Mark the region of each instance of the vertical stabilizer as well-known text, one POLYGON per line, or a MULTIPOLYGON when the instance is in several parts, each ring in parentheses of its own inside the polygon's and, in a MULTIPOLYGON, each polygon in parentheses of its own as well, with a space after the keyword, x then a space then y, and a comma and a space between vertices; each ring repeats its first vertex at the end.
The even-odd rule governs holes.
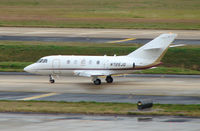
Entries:
POLYGON ((149 63, 149 64, 151 63, 160 62, 161 58, 163 57, 172 41, 176 38, 177 35, 175 34, 161 34, 161 35, 144 45, 131 53, 126 56, 134 58, 137 59, 139 59, 145 62, 145 63, 149 63))

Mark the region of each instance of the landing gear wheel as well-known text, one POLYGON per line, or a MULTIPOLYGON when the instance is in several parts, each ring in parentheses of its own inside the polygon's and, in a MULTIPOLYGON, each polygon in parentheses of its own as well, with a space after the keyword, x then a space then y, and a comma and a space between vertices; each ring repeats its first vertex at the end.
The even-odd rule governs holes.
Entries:
POLYGON ((107 84, 108 83, 112 83, 113 82, 113 78, 111 76, 107 76, 106 79, 107 84))
POLYGON ((51 78, 50 83, 55 83, 55 81, 56 80, 52 79, 51 78))
POLYGON ((97 79, 93 81, 95 85, 100 85, 101 84, 101 80, 99 79, 97 79))
POLYGON ((52 76, 53 75, 49 75, 50 79, 49 82, 51 83, 55 83, 55 81, 52 76))

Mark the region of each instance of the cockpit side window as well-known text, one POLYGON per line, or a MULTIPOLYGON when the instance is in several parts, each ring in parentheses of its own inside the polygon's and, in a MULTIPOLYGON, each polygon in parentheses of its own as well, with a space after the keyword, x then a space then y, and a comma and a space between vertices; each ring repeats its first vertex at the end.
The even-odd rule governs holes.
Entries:
POLYGON ((39 59, 37 63, 41 63, 43 60, 44 59, 39 59))
POLYGON ((45 59, 44 58, 43 63, 47 63, 47 61, 49 60, 45 59))
POLYGON ((35 63, 47 63, 49 61, 46 59, 40 59, 35 63))

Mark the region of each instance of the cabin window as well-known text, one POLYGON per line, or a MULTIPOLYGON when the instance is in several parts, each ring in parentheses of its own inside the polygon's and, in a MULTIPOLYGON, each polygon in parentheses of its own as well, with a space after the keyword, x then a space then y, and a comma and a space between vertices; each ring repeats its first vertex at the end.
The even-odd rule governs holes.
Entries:
POLYGON ((70 60, 67 60, 67 64, 70 64, 70 60))
POLYGON ((74 64, 77 64, 77 60, 76 61, 75 59, 74 64))
POLYGON ((96 64, 100 64, 100 61, 97 61, 96 64))
POLYGON ((92 60, 89 60, 89 64, 92 64, 92 60))
POLYGON ((86 64, 86 60, 84 58, 81 62, 81 64, 86 64))

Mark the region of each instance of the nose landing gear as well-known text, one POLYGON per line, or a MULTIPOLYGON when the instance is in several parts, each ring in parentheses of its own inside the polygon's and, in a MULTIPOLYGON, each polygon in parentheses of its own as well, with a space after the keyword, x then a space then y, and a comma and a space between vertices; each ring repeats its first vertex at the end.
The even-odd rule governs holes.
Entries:
POLYGON ((50 79, 49 80, 50 83, 55 83, 55 81, 52 75, 49 75, 50 79))

